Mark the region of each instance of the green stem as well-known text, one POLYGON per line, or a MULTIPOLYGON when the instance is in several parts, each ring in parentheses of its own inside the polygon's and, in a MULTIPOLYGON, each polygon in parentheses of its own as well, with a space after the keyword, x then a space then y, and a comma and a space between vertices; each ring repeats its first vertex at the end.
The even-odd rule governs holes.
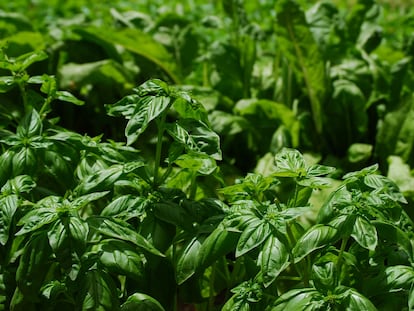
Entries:
POLYGON ((337 265, 338 285, 340 285, 340 277, 343 261, 343 254, 345 250, 347 243, 349 239, 349 237, 346 237, 342 239, 340 250, 337 261, 337 265))

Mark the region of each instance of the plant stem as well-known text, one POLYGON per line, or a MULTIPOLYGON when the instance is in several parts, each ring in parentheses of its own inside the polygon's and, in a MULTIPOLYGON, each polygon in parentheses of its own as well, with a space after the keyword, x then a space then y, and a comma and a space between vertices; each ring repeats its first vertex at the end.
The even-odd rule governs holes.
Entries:
POLYGON ((340 250, 337 261, 337 269, 338 281, 338 285, 340 285, 340 277, 343 261, 343 254, 345 250, 349 237, 346 237, 342 239, 340 250))

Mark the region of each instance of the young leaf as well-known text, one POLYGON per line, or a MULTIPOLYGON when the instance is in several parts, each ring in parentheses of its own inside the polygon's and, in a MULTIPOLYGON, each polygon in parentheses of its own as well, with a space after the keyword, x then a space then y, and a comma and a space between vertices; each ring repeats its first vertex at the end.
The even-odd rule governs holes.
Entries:
POLYGON ((369 250, 374 251, 378 243, 377 231, 374 225, 372 225, 369 221, 362 217, 358 216, 355 221, 354 227, 351 236, 363 247, 369 250))
POLYGON ((123 172, 123 165, 116 164, 106 169, 101 170, 92 175, 90 175, 80 182, 76 188, 75 188, 74 192, 79 195, 83 195, 95 192, 102 191, 109 189, 113 188, 113 185, 118 178, 122 176, 123 172))
POLYGON ((21 137, 31 137, 42 134, 41 133, 43 128, 42 121, 39 114, 38 113, 34 108, 30 113, 26 115, 21 123, 17 128, 17 134, 21 137))
POLYGON ((346 309, 344 310, 360 310, 373 311, 377 311, 377 309, 373 303, 366 297, 357 291, 353 289, 349 289, 347 293, 348 296, 345 303, 341 305, 346 309))
POLYGON ((294 149, 287 148, 283 148, 280 152, 275 155, 275 159, 276 169, 274 176, 283 177, 301 177, 306 175, 306 165, 302 155, 298 150, 294 149))

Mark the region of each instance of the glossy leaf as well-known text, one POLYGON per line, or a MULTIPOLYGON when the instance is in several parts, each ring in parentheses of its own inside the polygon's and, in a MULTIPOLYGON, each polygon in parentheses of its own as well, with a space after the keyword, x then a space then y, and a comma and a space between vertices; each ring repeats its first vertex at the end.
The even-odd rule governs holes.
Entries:
POLYGON ((336 242, 339 238, 339 232, 334 228, 329 226, 319 225, 312 226, 297 242, 292 251, 294 258, 295 262, 298 262, 312 252, 321 248, 326 247, 336 242))
POLYGON ((373 225, 367 220, 359 215, 355 221, 354 228, 351 235, 361 246, 365 248, 374 251, 378 243, 377 231, 374 225, 373 225))
POLYGON ((195 237, 183 245, 183 250, 178 253, 176 267, 176 276, 177 284, 182 284, 191 277, 195 273, 197 260, 199 253, 201 245, 201 241, 196 237, 195 237))
POLYGON ((123 173, 123 165, 114 165, 106 169, 101 170, 92 175, 88 176, 88 177, 81 181, 75 189, 75 191, 78 195, 82 195, 94 192, 103 191, 112 188, 114 183, 123 173))
POLYGON ((236 257, 239 257, 243 255, 257 247, 261 244, 268 238, 271 233, 270 226, 267 222, 262 221, 262 220, 257 218, 257 219, 249 223, 249 224, 243 231, 239 239, 236 250, 236 257))
POLYGON ((306 175, 306 167, 305 162, 302 155, 298 150, 286 148, 283 148, 277 155, 276 153, 275 160, 276 170, 274 174, 275 176, 284 177, 301 177, 306 175))
POLYGON ((348 293, 348 297, 345 309, 350 311, 353 310, 362 310, 373 311, 377 311, 377 309, 373 303, 366 297, 357 291, 353 289, 349 289, 348 293))
POLYGON ((53 209, 49 207, 44 207, 42 208, 37 208, 30 211, 24 216, 19 220, 18 225, 22 225, 22 228, 15 235, 21 235, 29 233, 37 230, 44 226, 53 222, 58 218, 57 212, 53 209))
POLYGON ((82 299, 82 311, 102 311, 106 310, 111 311, 115 311, 120 309, 120 307, 117 295, 112 294, 116 291, 116 286, 108 274, 103 271, 92 270, 87 272, 84 280, 82 284, 81 283, 83 296, 82 299))
POLYGON ((143 268, 144 268, 145 258, 133 247, 128 243, 121 240, 115 240, 111 239, 102 241, 99 245, 100 253, 99 259, 102 264, 108 271, 112 273, 124 275, 128 277, 133 279, 138 280, 142 279, 144 271, 143 268))
POLYGON ((270 235, 265 242, 263 246, 258 260, 260 263, 261 270, 263 275, 263 279, 265 287, 270 286, 274 282, 281 272, 282 272, 290 265, 289 258, 289 253, 287 247, 278 239, 274 236, 270 235))
POLYGON ((88 218, 87 222, 93 229, 106 236, 123 240, 131 242, 135 245, 149 252, 158 256, 165 256, 161 253, 153 246, 142 236, 134 230, 130 229, 129 225, 125 222, 105 217, 94 216, 88 218))
POLYGON ((43 127, 41 119, 39 114, 36 110, 32 110, 30 113, 25 116, 22 122, 17 128, 17 135, 21 136, 22 137, 31 137, 42 134, 43 127))
POLYGON ((278 298, 275 302, 272 307, 269 308, 270 311, 279 311, 290 310, 305 311, 322 310, 326 308, 326 303, 323 296, 314 288, 303 288, 299 289, 293 289, 285 293, 278 298))
POLYGON ((14 216, 17 210, 19 204, 19 200, 17 195, 11 195, 0 198, 0 244, 4 246, 9 239, 10 235, 10 230, 12 227, 14 216))
POLYGON ((197 153, 203 153, 208 155, 217 160, 221 160, 222 156, 220 146, 220 137, 207 125, 200 121, 193 119, 180 119, 172 125, 168 125, 167 130, 174 140, 182 145, 187 151, 191 151, 197 153))

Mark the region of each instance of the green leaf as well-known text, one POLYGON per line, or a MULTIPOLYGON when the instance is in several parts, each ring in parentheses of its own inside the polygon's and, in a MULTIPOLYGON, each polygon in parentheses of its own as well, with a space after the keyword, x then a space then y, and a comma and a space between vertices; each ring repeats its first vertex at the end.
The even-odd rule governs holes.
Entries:
POLYGON ((386 279, 386 286, 389 291, 393 292, 411 289, 414 283, 414 272, 413 267, 400 265, 388 267, 385 269, 386 279))
POLYGON ((12 164, 13 174, 14 176, 23 174, 27 174, 29 175, 33 174, 37 167, 37 158, 33 148, 24 147, 15 153, 12 159, 12 164))
POLYGON ((97 200, 102 198, 108 194, 110 192, 108 191, 103 191, 101 192, 96 192, 90 193, 76 198, 69 204, 75 209, 80 209, 90 203, 97 200))
POLYGON ((190 119, 181 119, 173 124, 168 124, 167 129, 168 132, 176 142, 180 143, 188 152, 191 151, 197 153, 203 153, 208 155, 217 160, 221 160, 222 156, 220 146, 220 138, 208 125, 198 120, 190 119))
POLYGON ((174 162, 176 164, 181 168, 188 169, 201 175, 209 175, 213 173, 217 169, 217 165, 215 160, 211 157, 205 154, 195 153, 191 153, 185 154, 179 156, 174 162))
POLYGON ((128 297, 128 298, 125 302, 121 307, 121 311, 165 311, 165 310, 159 302, 150 296, 140 293, 135 293, 128 297))
POLYGON ((149 252, 158 256, 164 257, 165 256, 150 244, 145 238, 135 231, 129 228, 128 223, 118 220, 105 217, 97 216, 92 216, 86 219, 90 227, 102 234, 110 237, 119 239, 130 242, 139 247, 149 252))
POLYGON ((123 172, 123 165, 115 164, 106 169, 102 169, 94 174, 87 177, 79 183, 77 187, 75 188, 74 192, 80 195, 101 191, 106 194, 104 190, 111 189, 116 180, 117 180, 122 176, 123 172))
POLYGON ((377 311, 377 309, 371 301, 360 293, 353 289, 349 289, 347 294, 348 294, 346 305, 344 310, 349 311, 357 311, 361 310, 372 311, 377 311))
POLYGON ((325 261, 331 259, 337 260, 337 258, 328 257, 330 254, 324 256, 316 262, 312 267, 312 278, 314 286, 321 292, 328 293, 331 289, 336 287, 336 267, 335 262, 331 261, 325 261))
POLYGON ((52 249, 55 253, 59 252, 59 250, 61 250, 64 245, 65 240, 69 237, 68 236, 66 228, 62 221, 56 221, 51 228, 47 231, 48 239, 50 245, 52 249))
POLYGON ((82 284, 81 285, 81 293, 83 294, 82 301, 82 311, 115 311, 120 309, 119 301, 118 300, 118 296, 116 295, 117 289, 113 281, 108 274, 103 271, 92 270, 87 272, 82 284))
POLYGON ((1 188, 0 192, 4 193, 13 193, 17 194, 24 193, 29 193, 36 185, 35 181, 30 176, 26 175, 19 175, 14 178, 7 181, 5 185, 1 188))
POLYGON ((41 135, 43 127, 42 121, 37 111, 33 109, 33 110, 24 117, 22 121, 17 128, 17 134, 21 137, 31 137, 41 135))
POLYGON ((38 230, 44 226, 53 222, 59 217, 55 209, 48 207, 42 208, 37 208, 30 211, 19 220, 18 224, 19 226, 24 225, 15 235, 21 235, 38 230))
POLYGON ((282 295, 274 302, 273 306, 269 308, 269 311, 283 311, 287 310, 304 311, 323 310, 327 308, 324 298, 316 289, 312 288, 301 288, 299 289, 292 289, 282 295))
POLYGON ((112 273, 124 275, 128 277, 133 279, 138 280, 142 279, 143 275, 143 271, 145 259, 137 250, 128 243, 121 240, 116 240, 110 239, 102 241, 99 245, 100 255, 99 259, 102 264, 108 271, 112 273))
POLYGON ((75 216, 71 216, 69 219, 69 231, 72 237, 77 243, 78 241, 78 245, 85 245, 88 241, 89 226, 88 225, 86 221, 80 218, 75 216))
POLYGON ((22 256, 20 258, 18 267, 16 273, 16 281, 19 288, 26 298, 31 299, 37 299, 41 286, 43 285, 44 279, 51 267, 50 260, 51 251, 46 234, 44 233, 32 237, 24 248, 22 256))
POLYGON ((0 93, 5 93, 12 89, 15 85, 15 80, 13 76, 1 76, 0 79, 0 93))
POLYGON ((10 235, 10 230, 12 227, 14 216, 17 210, 19 204, 19 200, 17 195, 8 195, 0 199, 0 244, 4 246, 9 239, 10 235))
POLYGON ((175 83, 179 83, 179 79, 176 75, 177 70, 175 63, 172 58, 170 53, 159 43, 154 40, 151 35, 143 32, 137 28, 123 28, 119 30, 111 29, 107 27, 103 28, 89 27, 82 27, 75 30, 80 34, 89 36, 95 40, 121 46, 127 50, 134 53, 155 64, 163 70, 175 83))
POLYGON ((202 271, 206 268, 212 264, 221 257, 235 250, 240 235, 241 234, 233 231, 228 231, 224 225, 220 224, 204 241, 199 249, 199 253, 196 267, 198 271, 202 271))
POLYGON ((364 218, 359 215, 356 219, 353 230, 351 235, 357 242, 359 244, 366 249, 374 251, 378 243, 377 231, 374 225, 364 218))
POLYGON ((277 1, 275 8, 277 15, 277 25, 276 30, 278 46, 288 60, 293 69, 299 77, 303 77, 305 83, 307 94, 309 97, 311 104, 312 115, 317 133, 322 134, 323 121, 322 108, 325 95, 326 75, 325 65, 318 47, 307 23, 304 13, 297 2, 289 0, 277 1))
POLYGON ((43 51, 39 50, 38 50, 20 56, 16 58, 16 65, 18 64, 19 69, 16 71, 21 71, 25 70, 31 65, 36 62, 38 62, 47 59, 48 57, 47 53, 43 51))
POLYGON ((298 150, 294 149, 287 148, 283 148, 280 152, 275 155, 275 162, 276 168, 274 176, 283 177, 301 177, 306 176, 306 165, 302 154, 298 150))
POLYGON ((179 97, 174 101, 173 106, 174 110, 179 114, 180 118, 188 119, 192 119, 199 120, 207 124, 209 121, 207 112, 203 105, 188 95, 188 93, 182 92, 178 93, 179 97))
POLYGON ((125 129, 125 134, 127 138, 127 145, 130 145, 137 140, 139 136, 143 133, 151 121, 155 119, 159 116, 166 110, 167 110, 171 102, 171 98, 164 96, 148 96, 140 99, 135 108, 134 114, 130 120, 129 120, 125 129))
POLYGON ((294 258, 295 262, 299 262, 301 260, 309 254, 314 251, 332 244, 336 242, 339 238, 339 233, 335 228, 325 225, 317 224, 310 228, 297 242, 292 251, 294 258))
POLYGON ((181 285, 183 283, 190 278, 194 274, 196 269, 197 259, 201 246, 200 240, 196 237, 186 242, 182 247, 183 248, 180 252, 179 250, 176 261, 176 276, 177 284, 181 285))
POLYGON ((289 255, 287 247, 280 240, 271 234, 267 239, 262 248, 258 261, 260 264, 261 270, 263 277, 264 286, 267 287, 271 285, 276 279, 282 271, 283 272, 289 265, 289 255))
POLYGON ((256 220, 250 222, 248 226, 244 229, 239 239, 236 250, 236 257, 239 257, 247 253, 262 244, 264 240, 268 238, 271 233, 270 227, 269 223, 262 220, 258 218, 254 219, 256 220))
POLYGON ((114 200, 101 211, 101 216, 110 216, 120 218, 126 220, 132 218, 141 216, 145 212, 145 208, 148 203, 148 199, 141 197, 136 197, 132 195, 126 195, 118 197, 114 200))
POLYGON ((66 102, 74 104, 80 106, 84 105, 85 103, 84 101, 80 100, 77 98, 72 94, 67 91, 56 91, 55 96, 55 98, 64 102, 66 102))

